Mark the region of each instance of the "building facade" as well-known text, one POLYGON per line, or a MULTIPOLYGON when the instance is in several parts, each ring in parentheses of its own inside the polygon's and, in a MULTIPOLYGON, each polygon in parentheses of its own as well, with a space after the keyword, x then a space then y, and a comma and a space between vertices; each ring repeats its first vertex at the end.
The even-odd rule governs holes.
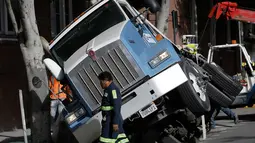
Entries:
MULTIPOLYGON (((25 67, 21 51, 19 47, 19 44, 14 32, 12 24, 10 20, 6 6, 4 0, 0 0, 0 80, 1 78, 0 87, 0 131, 9 131, 18 128, 22 128, 21 121, 21 117, 19 105, 19 89, 23 89, 24 100, 25 104, 26 116, 28 118, 30 114, 29 105, 29 98, 27 88, 27 81, 25 67)), ((35 0, 35 9, 36 17, 40 35, 44 37, 48 42, 52 39, 67 25, 76 17, 91 5, 90 4, 89 0, 35 0)), ((11 0, 14 12, 16 14, 18 13, 17 0, 11 0)))

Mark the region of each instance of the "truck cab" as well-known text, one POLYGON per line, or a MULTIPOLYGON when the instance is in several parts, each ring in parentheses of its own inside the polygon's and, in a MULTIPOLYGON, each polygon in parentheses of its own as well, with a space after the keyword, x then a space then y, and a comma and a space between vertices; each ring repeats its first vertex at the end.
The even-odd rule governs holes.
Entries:
MULTIPOLYGON (((167 95, 174 89, 184 83, 188 80, 179 63, 181 59, 173 43, 168 39, 140 14, 125 0, 102 0, 97 3, 84 12, 65 28, 50 44, 50 51, 53 57, 44 59, 45 65, 58 80, 66 82, 72 89, 74 98, 73 102, 66 106, 66 110, 63 112, 66 122, 76 139, 80 142, 90 143, 97 139, 100 135, 101 129, 101 120, 102 118, 100 110, 101 101, 103 94, 99 81, 97 77, 102 71, 109 71, 113 76, 114 82, 120 89, 122 96, 122 107, 121 112, 124 120, 130 119, 132 115, 137 115, 142 119, 146 118, 158 109, 154 101, 167 95)), ((156 3, 149 0, 148 3, 152 7, 147 7, 147 10, 155 11, 159 8, 152 4, 156 3)), ((172 97, 176 94, 170 94, 172 97)))

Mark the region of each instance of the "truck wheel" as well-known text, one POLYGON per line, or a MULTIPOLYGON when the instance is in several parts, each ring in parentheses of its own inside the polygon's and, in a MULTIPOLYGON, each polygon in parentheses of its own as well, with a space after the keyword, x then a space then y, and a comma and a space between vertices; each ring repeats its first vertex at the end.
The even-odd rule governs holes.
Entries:
POLYGON ((200 114, 206 112, 210 111, 211 108, 209 99, 206 93, 206 89, 203 90, 204 86, 203 88, 199 83, 203 82, 201 78, 198 78, 202 76, 201 75, 198 71, 185 60, 181 63, 182 68, 188 79, 188 80, 177 88, 183 101, 186 105, 191 111, 192 112, 197 115, 197 114, 202 115, 200 114))
POLYGON ((206 89, 208 97, 209 95, 210 100, 211 100, 223 107, 227 107, 232 104, 233 101, 226 95, 223 93, 213 85, 210 83, 208 83, 206 89))
POLYGON ((203 69, 208 72, 211 76, 211 81, 213 85, 227 95, 231 100, 235 100, 235 96, 236 96, 241 92, 242 88, 243 88, 241 84, 233 79, 223 71, 219 69, 218 68, 218 67, 212 64, 205 63, 203 66, 203 69))

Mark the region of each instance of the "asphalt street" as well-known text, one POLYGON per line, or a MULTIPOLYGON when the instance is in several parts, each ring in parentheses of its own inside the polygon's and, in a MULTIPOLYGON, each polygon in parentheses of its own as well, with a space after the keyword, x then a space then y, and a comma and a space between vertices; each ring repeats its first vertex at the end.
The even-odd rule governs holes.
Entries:
POLYGON ((240 123, 236 125, 234 124, 233 120, 229 120, 224 113, 220 113, 218 120, 216 120, 217 125, 216 129, 211 130, 209 134, 207 134, 207 136, 206 140, 201 140, 200 143, 255 143, 255 108, 241 108, 233 110, 235 112, 239 115, 240 123))
MULTIPOLYGON (((217 119, 216 120, 217 125, 216 129, 211 130, 209 134, 207 134, 207 136, 206 140, 200 140, 200 143, 255 143, 255 108, 240 108, 238 109, 234 109, 233 111, 237 113, 241 122, 239 124, 235 125, 233 121, 233 120, 228 119, 224 113, 220 113, 217 119)), ((15 129, 15 130, 8 132, 1 132, 0 135, 0 142, 7 143, 21 143, 23 140, 23 131, 20 129, 15 129)), ((30 130, 28 130, 28 135, 30 135, 30 130)))

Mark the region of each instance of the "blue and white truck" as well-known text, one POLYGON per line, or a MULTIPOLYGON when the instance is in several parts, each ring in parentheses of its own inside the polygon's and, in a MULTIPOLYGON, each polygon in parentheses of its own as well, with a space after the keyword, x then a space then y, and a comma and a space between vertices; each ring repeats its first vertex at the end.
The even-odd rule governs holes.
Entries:
MULTIPOLYGON (((45 65, 58 80, 67 82, 73 92, 73 101, 65 107, 67 112, 64 113, 66 123, 78 142, 86 143, 90 143, 94 141, 100 136, 102 115, 101 117, 100 107, 103 91, 100 86, 97 76, 101 71, 108 71, 112 73, 114 81, 121 91, 122 95, 122 108, 121 112, 126 124, 134 123, 139 120, 148 125, 160 123, 161 121, 176 110, 173 105, 178 105, 184 103, 195 115, 199 116, 210 110, 210 102, 207 94, 208 88, 206 75, 200 67, 190 60, 184 58, 181 53, 172 42, 139 13, 125 0, 102 0, 84 12, 64 29, 50 44, 50 51, 53 57, 44 59, 45 65), (177 98, 174 104, 167 102, 173 98, 177 98)), ((159 10, 158 4, 153 0, 145 0, 147 10, 154 12, 159 10)), ((140 127, 134 124, 133 128, 138 130, 140 127)))

